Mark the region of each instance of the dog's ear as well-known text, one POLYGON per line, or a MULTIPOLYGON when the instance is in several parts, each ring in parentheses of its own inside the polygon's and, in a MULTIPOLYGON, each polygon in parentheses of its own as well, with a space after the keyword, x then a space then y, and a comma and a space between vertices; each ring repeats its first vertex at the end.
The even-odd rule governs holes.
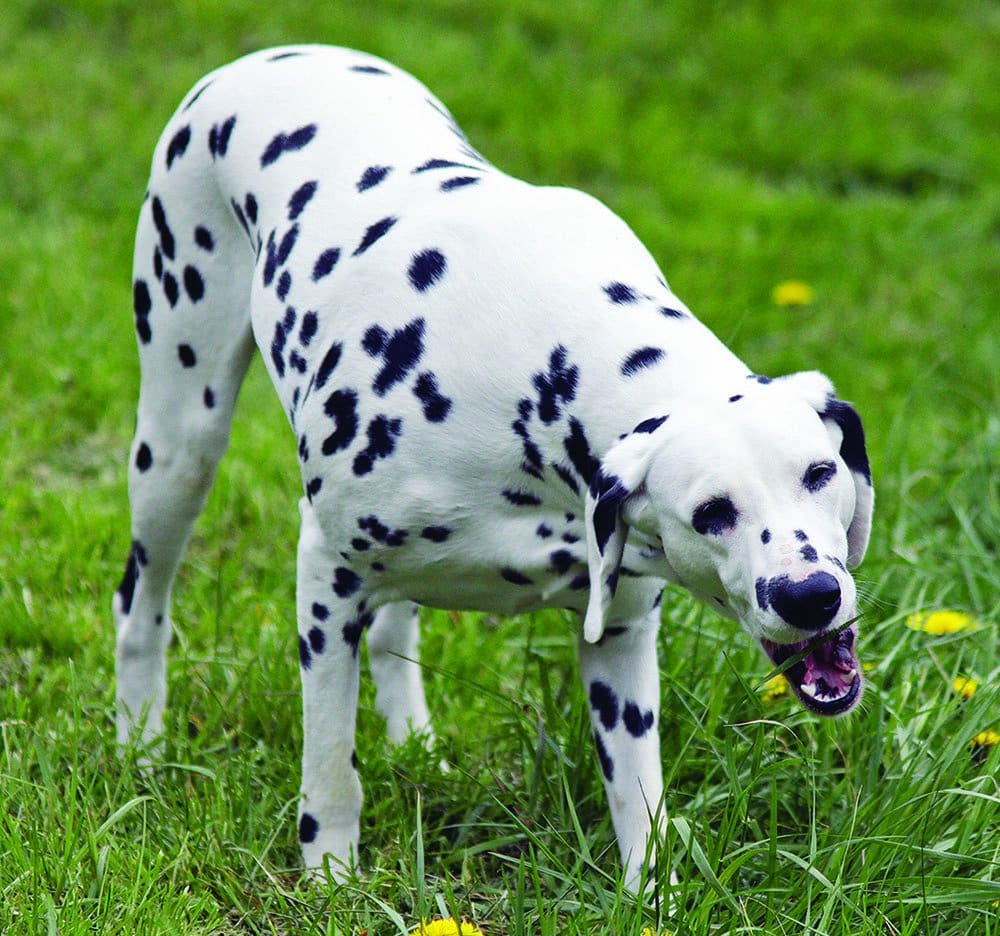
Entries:
POLYGON ((866 552, 870 535, 874 502, 874 493, 862 422, 856 410, 849 404, 830 394, 820 414, 831 433, 839 433, 839 452, 845 463, 851 471, 855 488, 855 504, 854 513, 847 532, 848 544, 847 564, 850 569, 860 565, 866 552))
POLYGON ((652 455, 660 441, 652 434, 666 420, 665 416, 642 421, 635 430, 612 447, 592 478, 586 498, 585 513, 590 591, 589 600, 584 622, 584 639, 595 644, 603 635, 606 614, 617 587, 618 576, 628 530, 628 517, 634 518, 642 513, 647 499, 644 484, 652 455))
POLYGON ((803 372, 780 379, 796 389, 819 414, 839 451, 841 457, 851 472, 855 488, 855 509, 847 531, 848 547, 847 565, 851 568, 858 566, 864 557, 870 536, 874 499, 872 480, 863 426, 857 411, 849 404, 837 398, 832 383, 823 375, 816 372, 803 372))

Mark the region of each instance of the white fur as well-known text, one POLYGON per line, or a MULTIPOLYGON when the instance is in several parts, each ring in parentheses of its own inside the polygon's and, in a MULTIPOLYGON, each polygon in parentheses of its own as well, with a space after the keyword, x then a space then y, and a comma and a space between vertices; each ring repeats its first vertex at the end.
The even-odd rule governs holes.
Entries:
POLYGON ((349 50, 310 46, 256 53, 219 70, 197 86, 171 120, 157 149, 136 239, 135 282, 142 384, 129 476, 134 551, 116 600, 119 741, 155 742, 162 729, 170 589, 183 549, 227 443, 232 406, 256 342, 299 442, 304 487, 297 595, 305 724, 300 828, 306 866, 320 868, 326 855, 337 878, 356 861, 362 790, 352 755, 359 674, 356 642, 367 627, 378 701, 392 739, 429 729, 410 602, 512 613, 549 606, 587 610, 580 659, 627 881, 635 887, 651 847, 650 815, 661 815, 656 650, 660 594, 666 581, 681 583, 758 637, 788 643, 804 636, 754 601, 754 580, 784 572, 797 581, 817 567, 798 557, 792 531, 805 529, 844 594, 833 628, 856 613, 846 537, 853 525, 859 556, 867 539, 871 487, 841 459, 839 429, 822 416, 833 388, 817 373, 763 385, 673 295, 651 257, 623 222, 594 199, 572 190, 531 186, 497 171, 471 150, 443 108, 421 84, 383 61, 349 50), (732 533, 706 536, 692 530, 692 513, 704 499, 725 493, 738 502, 740 519, 732 533), (610 509, 588 485, 596 465, 623 483, 606 550, 600 548, 594 519, 610 509), (803 468, 823 460, 837 464, 837 477, 815 497, 802 492, 803 468), (633 432, 640 422, 668 416, 653 432, 633 432), (321 382, 319 374, 339 343, 340 356, 321 382), (772 549, 760 543, 764 527, 774 532, 772 549), (382 236, 363 243, 382 221, 382 236))

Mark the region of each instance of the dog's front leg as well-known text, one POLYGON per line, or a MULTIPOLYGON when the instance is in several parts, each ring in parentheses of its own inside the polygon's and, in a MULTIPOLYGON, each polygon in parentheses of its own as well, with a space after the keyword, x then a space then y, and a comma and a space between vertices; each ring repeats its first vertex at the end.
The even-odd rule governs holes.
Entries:
POLYGON ((298 553, 297 610, 303 705, 303 749, 301 797, 298 830, 305 866, 314 870, 323 868, 324 856, 329 856, 331 874, 338 882, 345 879, 357 862, 362 791, 354 746, 359 680, 359 644, 363 632, 373 618, 365 604, 360 576, 337 563, 338 552, 327 548, 311 507, 304 498, 301 504, 302 520, 298 553))
POLYGON ((580 659, 581 673, 589 701, 594 739, 604 779, 625 873, 626 886, 633 891, 638 889, 644 862, 656 860, 649 843, 653 819, 662 824, 662 776, 658 730, 659 680, 656 645, 660 611, 657 607, 651 614, 627 624, 617 619, 597 645, 580 640, 580 659))

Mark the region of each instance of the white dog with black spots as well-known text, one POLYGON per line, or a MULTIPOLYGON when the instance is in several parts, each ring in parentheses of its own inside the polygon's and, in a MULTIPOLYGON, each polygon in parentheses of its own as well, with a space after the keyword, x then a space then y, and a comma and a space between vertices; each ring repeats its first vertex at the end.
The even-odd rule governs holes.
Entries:
POLYGON ((812 371, 772 380, 753 374, 674 296, 650 255, 625 224, 595 199, 574 190, 529 185, 497 170, 472 149, 446 109, 415 79, 380 59, 346 49, 304 45, 252 54, 207 76, 182 103, 157 146, 136 240, 133 293, 142 379, 129 472, 133 543, 116 599, 118 740, 154 743, 162 731, 171 587, 181 555, 225 449, 238 388, 257 346, 295 433, 303 486, 297 574, 297 611, 305 730, 298 834, 306 866, 345 877, 357 860, 362 792, 354 746, 361 638, 366 635, 378 701, 393 741, 430 728, 418 660, 416 603, 511 614, 556 606, 581 612, 580 666, 627 884, 636 889, 656 843, 650 817, 662 817, 656 643, 664 584, 676 582, 740 625, 776 665, 797 657, 785 674, 804 705, 823 716, 848 712, 861 697, 853 568, 867 549, 873 496, 861 422, 824 376, 812 371))

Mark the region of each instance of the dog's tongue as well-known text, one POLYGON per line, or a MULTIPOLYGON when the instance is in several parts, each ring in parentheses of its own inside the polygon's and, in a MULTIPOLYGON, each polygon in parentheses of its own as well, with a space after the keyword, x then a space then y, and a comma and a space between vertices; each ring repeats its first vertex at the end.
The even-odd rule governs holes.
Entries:
POLYGON ((818 713, 828 715, 844 712, 853 707, 860 695, 861 683, 859 663, 853 649, 855 637, 853 628, 847 628, 836 634, 818 641, 779 646, 768 641, 763 642, 764 648, 771 660, 779 666, 788 659, 809 650, 802 658, 785 671, 785 676, 803 703, 818 713))

